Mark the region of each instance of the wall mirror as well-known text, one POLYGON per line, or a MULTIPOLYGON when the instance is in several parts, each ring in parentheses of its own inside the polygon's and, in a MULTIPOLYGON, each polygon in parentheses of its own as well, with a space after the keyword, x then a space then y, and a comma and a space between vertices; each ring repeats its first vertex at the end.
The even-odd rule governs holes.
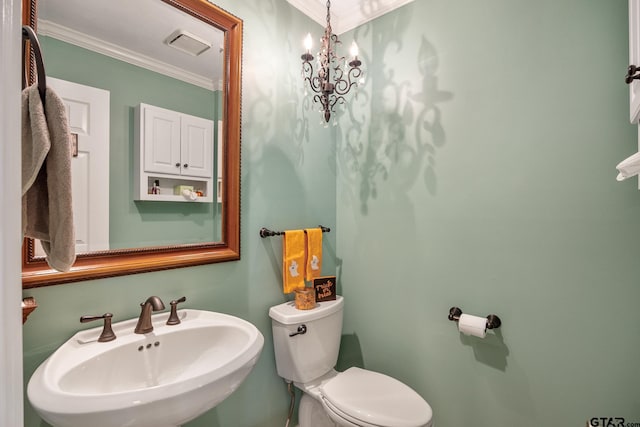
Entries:
MULTIPOLYGON (((240 259, 240 120, 241 108, 242 21, 206 0, 111 0, 107 2, 79 0, 23 0, 23 23, 36 29, 42 47, 48 85, 67 84, 107 94, 107 117, 100 126, 106 128, 108 151, 85 155, 87 137, 85 130, 99 128, 88 120, 72 118, 75 107, 67 105, 73 137, 80 151, 72 172, 74 179, 74 220, 76 224, 77 260, 69 272, 62 273, 49 268, 36 241, 26 238, 23 247, 23 287, 28 288, 240 259), (135 126, 140 105, 149 105, 190 117, 204 118, 212 124, 213 147, 207 158, 212 168, 211 183, 205 185, 206 197, 196 201, 172 199, 176 182, 159 174, 163 198, 146 200, 146 188, 137 195, 134 182, 141 175, 136 165, 135 126), (95 158, 108 159, 103 185, 84 178, 102 167, 95 158), (102 231, 102 237, 88 239, 90 229, 102 231), (103 204, 101 216, 88 209, 103 204), (76 198, 76 187, 83 196, 76 198)), ((31 64, 27 67, 32 83, 35 79, 35 67, 31 64)), ((199 190, 200 181, 185 182, 199 190)), ((101 111, 92 104, 86 110, 101 111)))

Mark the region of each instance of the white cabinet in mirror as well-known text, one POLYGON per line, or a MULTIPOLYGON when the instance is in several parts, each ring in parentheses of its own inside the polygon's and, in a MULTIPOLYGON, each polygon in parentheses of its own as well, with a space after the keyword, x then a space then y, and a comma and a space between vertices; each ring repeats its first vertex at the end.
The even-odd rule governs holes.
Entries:
POLYGON ((134 187, 134 199, 144 201, 162 201, 211 203, 213 199, 213 185, 214 121, 146 104, 141 104, 135 108, 134 121, 134 187))

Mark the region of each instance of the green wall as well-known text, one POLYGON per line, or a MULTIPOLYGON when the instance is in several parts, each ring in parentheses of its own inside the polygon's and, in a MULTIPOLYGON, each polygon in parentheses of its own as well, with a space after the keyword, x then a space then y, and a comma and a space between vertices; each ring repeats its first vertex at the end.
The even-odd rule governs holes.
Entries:
MULTIPOLYGON (((112 312, 116 321, 139 316, 139 304, 151 295, 157 295, 167 302, 183 295, 187 297, 186 307, 212 310, 232 314, 254 323, 265 336, 265 345, 258 363, 243 385, 218 407, 190 423, 186 427, 281 427, 286 417, 289 400, 284 382, 276 375, 268 307, 287 300, 282 293, 280 238, 260 239, 259 228, 266 227, 278 230, 323 225, 335 228, 335 162, 331 135, 319 124, 319 119, 304 108, 299 56, 303 36, 310 31, 320 32, 320 27, 282 0, 219 0, 217 4, 244 20, 242 119, 242 136, 241 257, 240 261, 41 288, 25 291, 25 296, 33 294, 39 305, 24 326, 24 365, 25 383, 38 365, 77 330, 93 326, 79 323, 79 315, 112 312)), ((335 235, 333 231, 325 235, 323 272, 330 275, 335 271, 335 235)), ((34 412, 25 398, 25 427, 47 426, 34 412)))
MULTIPOLYGON (((289 403, 285 388, 275 371, 268 307, 281 302, 280 238, 261 239, 257 232, 263 225, 277 230, 323 224, 332 228, 324 243, 324 273, 339 275, 339 291, 347 297, 340 368, 355 364, 394 375, 421 393, 433 407, 436 426, 582 426, 589 417, 625 417, 630 422, 640 422, 639 372, 640 324, 637 249, 640 209, 636 179, 617 184, 615 164, 636 150, 636 129, 627 122, 627 88, 621 78, 627 66, 626 2, 526 0, 418 0, 342 37, 346 47, 356 38, 367 68, 367 82, 337 127, 323 128, 301 93, 299 57, 303 35, 321 29, 282 0, 221 0, 217 3, 245 20, 242 124, 242 260, 235 262, 29 290, 40 305, 24 326, 25 376, 80 327, 78 316, 112 311, 118 320, 138 316, 138 304, 153 293, 166 301, 186 294, 187 306, 230 313, 253 322, 265 335, 265 346, 257 366, 237 392, 187 427, 282 427, 289 403), (455 305, 474 315, 498 314, 504 326, 483 340, 461 336, 446 314, 455 305)), ((26 403, 26 427, 45 426, 26 403)))
POLYGON ((133 202, 133 186, 134 108, 141 102, 204 118, 218 117, 220 96, 215 92, 66 43, 50 37, 42 37, 42 45, 46 66, 47 75, 110 91, 110 231, 110 244, 112 249, 173 244, 177 242, 193 243, 219 240, 219 216, 214 216, 217 212, 217 203, 199 203, 133 202), (179 228, 175 226, 176 217, 184 221, 179 228))
POLYGON ((391 374, 415 388, 432 404, 436 427, 583 426, 590 417, 625 417, 627 422, 640 423, 640 310, 640 269, 638 261, 640 202, 637 179, 616 183, 616 163, 637 151, 637 128, 628 123, 628 89, 622 78, 628 64, 627 3, 592 0, 459 0, 418 0, 354 31, 369 71, 368 83, 350 117, 342 117, 336 142, 338 168, 337 227, 339 274, 346 303, 343 348, 344 363, 356 363, 391 374), (504 325, 483 340, 460 335, 447 316, 452 305, 474 315, 499 314, 504 325))

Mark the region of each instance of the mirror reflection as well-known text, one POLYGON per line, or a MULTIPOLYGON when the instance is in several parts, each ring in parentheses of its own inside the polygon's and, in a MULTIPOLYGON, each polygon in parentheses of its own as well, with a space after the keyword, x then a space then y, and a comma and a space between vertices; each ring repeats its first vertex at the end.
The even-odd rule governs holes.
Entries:
POLYGON ((47 72, 47 81, 66 102, 72 132, 77 142, 73 162, 74 219, 78 253, 134 248, 222 241, 222 187, 221 136, 224 129, 223 94, 224 36, 223 32, 159 0, 112 0, 108 2, 72 0, 39 0, 37 26, 47 72))
MULTIPOLYGON (((43 257, 37 255, 37 242, 25 238, 22 261, 22 286, 28 288, 236 260, 240 259, 240 127, 243 21, 206 0, 111 0, 107 2, 72 0, 22 0, 23 24, 41 28, 38 34, 44 47, 45 65, 52 84, 72 87, 67 106, 72 127, 77 129, 77 159, 72 173, 89 179, 79 179, 78 215, 73 215, 79 231, 78 254, 70 271, 63 273, 50 268, 43 257), (94 132, 108 142, 86 148, 94 132), (102 185, 89 184, 94 175, 102 175, 102 185), (166 24, 172 24, 159 36, 149 37, 166 24), (165 57, 157 57, 153 50, 172 52, 165 57), (147 137, 147 129, 151 129, 158 138, 147 137), (88 101, 74 92, 78 87, 88 101), (170 172, 163 168, 171 164, 176 168, 170 172), (148 108, 153 114, 143 114, 148 108), (109 105, 101 110, 98 105, 109 105)), ((35 82, 35 67, 31 68, 27 57, 26 73, 31 83, 35 82)))

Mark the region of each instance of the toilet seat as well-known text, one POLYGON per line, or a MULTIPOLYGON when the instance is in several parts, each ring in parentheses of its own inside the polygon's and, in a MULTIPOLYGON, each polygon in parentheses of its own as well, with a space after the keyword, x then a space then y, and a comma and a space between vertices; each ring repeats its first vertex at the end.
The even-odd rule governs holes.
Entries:
POLYGON ((335 423, 340 426, 345 427, 386 427, 384 426, 374 425, 361 420, 358 420, 341 411, 324 398, 322 398, 322 406, 329 418, 335 423))
POLYGON ((424 399, 408 386, 393 378, 383 374, 352 367, 341 373, 321 386, 321 397, 322 403, 331 418, 338 417, 343 424, 361 427, 426 427, 431 425, 432 409, 424 399))

